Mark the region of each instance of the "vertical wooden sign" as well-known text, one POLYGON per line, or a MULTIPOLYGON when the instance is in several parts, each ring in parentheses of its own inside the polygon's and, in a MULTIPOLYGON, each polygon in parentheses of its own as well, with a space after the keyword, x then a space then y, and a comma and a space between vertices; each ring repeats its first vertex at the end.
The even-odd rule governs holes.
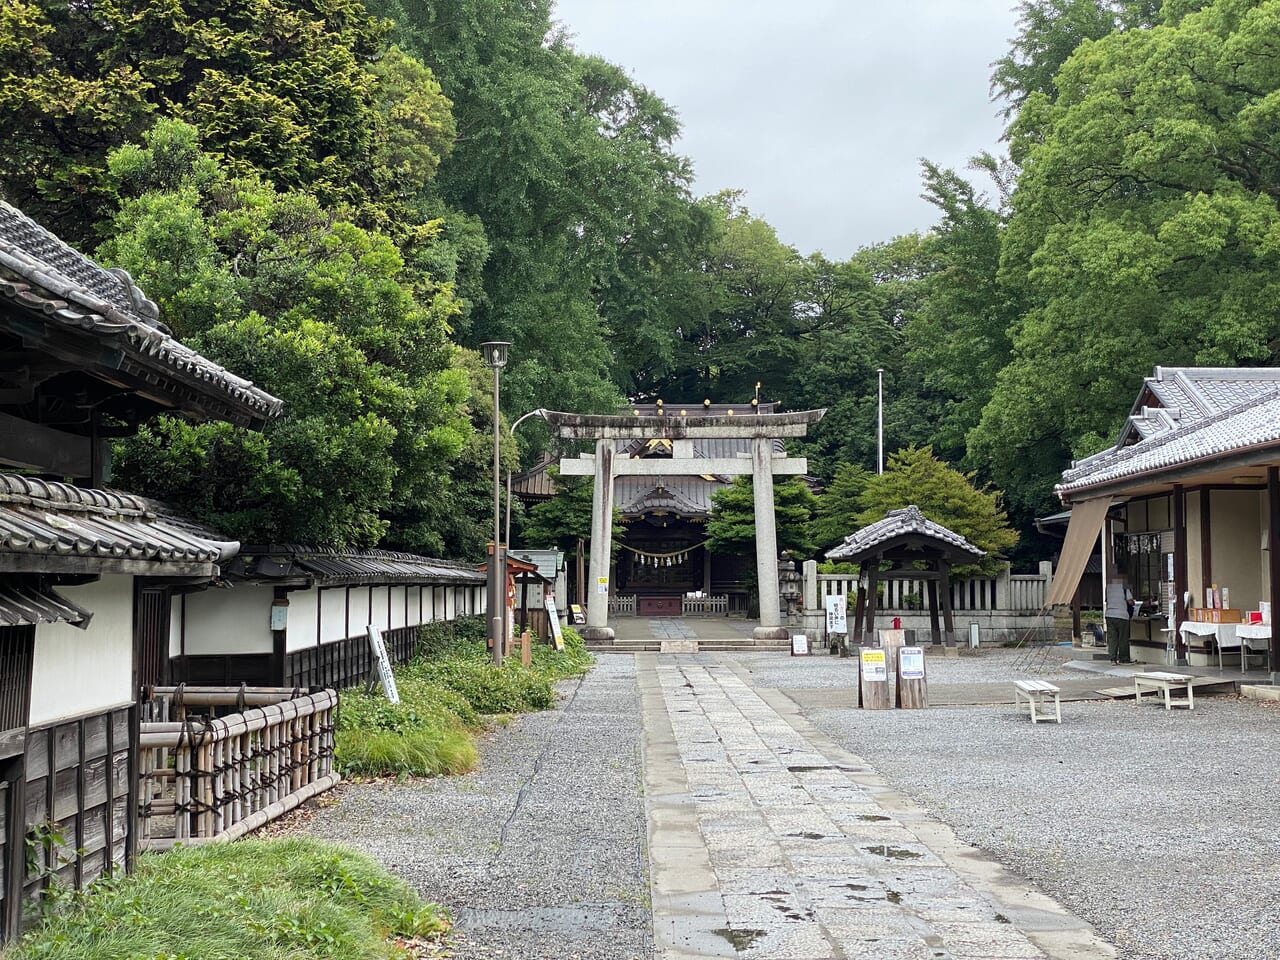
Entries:
POLYGON ((926 667, 924 651, 921 647, 904 647, 897 648, 896 693, 896 706, 903 709, 924 708, 928 707, 926 667))
POLYGON ((859 707, 866 709, 888 709, 891 705, 888 678, 887 659, 884 649, 862 648, 859 652, 859 707))

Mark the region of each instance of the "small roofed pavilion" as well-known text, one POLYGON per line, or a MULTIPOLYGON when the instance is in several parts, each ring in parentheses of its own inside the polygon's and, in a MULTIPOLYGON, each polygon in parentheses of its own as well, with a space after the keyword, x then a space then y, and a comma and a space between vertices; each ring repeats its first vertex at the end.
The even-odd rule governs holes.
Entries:
POLYGON ((860 580, 853 625, 848 638, 864 644, 875 637, 874 626, 878 583, 887 580, 918 580, 927 583, 932 643, 955 644, 955 633, 950 600, 950 572, 953 565, 975 562, 987 553, 955 532, 926 518, 917 506, 910 505, 902 509, 890 511, 884 519, 869 525, 845 538, 844 542, 826 553, 827 559, 860 564, 860 580), (938 626, 941 611, 942 629, 938 626))

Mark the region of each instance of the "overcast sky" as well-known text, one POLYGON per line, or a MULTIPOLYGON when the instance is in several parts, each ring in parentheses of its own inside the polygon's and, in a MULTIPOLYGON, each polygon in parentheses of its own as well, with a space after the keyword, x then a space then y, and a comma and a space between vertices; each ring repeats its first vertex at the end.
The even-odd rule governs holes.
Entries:
POLYGON ((676 109, 684 127, 678 150, 693 159, 699 195, 734 187, 745 190, 747 208, 776 227, 781 239, 807 253, 819 249, 834 259, 845 259, 861 246, 931 226, 935 210, 920 198, 919 158, 958 168, 980 150, 997 150, 1002 123, 988 98, 989 64, 1003 54, 1016 25, 1013 0, 559 0, 557 17, 574 37, 575 47, 617 63, 676 109))

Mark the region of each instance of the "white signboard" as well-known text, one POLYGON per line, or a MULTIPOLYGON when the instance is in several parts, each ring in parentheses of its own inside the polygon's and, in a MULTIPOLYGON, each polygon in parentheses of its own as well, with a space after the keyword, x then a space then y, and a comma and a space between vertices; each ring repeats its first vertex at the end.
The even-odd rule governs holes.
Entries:
POLYGON ((555 594, 549 591, 544 594, 544 606, 546 610, 556 650, 564 650, 563 635, 556 605, 555 594))
POLYGON ((845 595, 828 595, 824 599, 826 614, 826 627, 828 634, 847 634, 847 607, 845 595))
POLYGON ((371 623, 367 628, 367 635, 375 663, 375 667, 387 698, 392 704, 398 704, 400 700, 388 655, 379 628, 371 623))
POLYGON ((791 638, 791 643, 792 647, 791 652, 793 656, 802 655, 809 655, 810 651, 807 635, 803 634, 794 634, 791 638))
POLYGON ((919 647, 903 647, 900 652, 901 660, 901 680, 916 680, 925 678, 925 657, 923 649, 919 647))
POLYGON ((870 682, 886 682, 888 677, 885 653, 883 650, 863 650, 861 654, 863 680, 870 682))

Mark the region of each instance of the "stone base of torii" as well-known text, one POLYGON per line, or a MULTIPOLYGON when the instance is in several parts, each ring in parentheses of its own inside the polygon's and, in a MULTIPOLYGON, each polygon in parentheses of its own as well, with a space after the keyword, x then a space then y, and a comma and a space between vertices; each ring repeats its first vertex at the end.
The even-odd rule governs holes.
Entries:
POLYGON ((563 476, 593 476, 593 506, 586 625, 580 633, 589 640, 611 640, 615 632, 608 626, 609 571, 615 477, 630 475, 751 475, 753 483, 760 624, 754 631, 755 639, 786 640, 790 633, 782 626, 778 589, 778 557, 773 487, 774 475, 803 475, 808 471, 806 458, 791 458, 775 451, 775 440, 805 436, 809 426, 823 418, 825 410, 733 416, 731 415, 588 415, 542 410, 542 415, 560 438, 595 441, 595 454, 562 458, 560 466, 563 476), (751 455, 714 458, 694 457, 693 439, 733 439, 750 441, 751 455), (665 439, 672 443, 672 457, 657 459, 617 457, 618 441, 665 439))

